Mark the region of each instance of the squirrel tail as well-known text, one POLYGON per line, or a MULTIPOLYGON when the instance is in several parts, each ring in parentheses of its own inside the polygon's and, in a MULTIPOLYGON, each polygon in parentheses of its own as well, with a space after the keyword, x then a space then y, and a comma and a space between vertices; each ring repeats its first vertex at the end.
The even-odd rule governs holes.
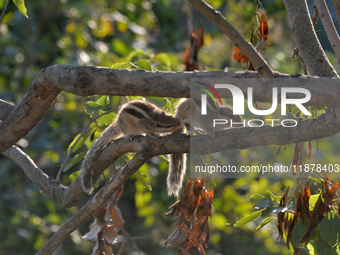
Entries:
MULTIPOLYGON (((170 154, 168 155, 169 163, 169 170, 167 178, 167 186, 168 196, 174 195, 175 197, 179 197, 179 193, 182 187, 183 180, 186 172, 186 164, 187 158, 186 154, 178 153, 173 153, 175 154, 170 154)), ((176 130, 172 133, 184 133, 185 129, 185 126, 180 126, 182 127, 177 130, 176 130)))
POLYGON ((80 176, 81 182, 83 188, 86 193, 91 194, 92 188, 94 184, 94 164, 96 159, 104 148, 121 133, 121 131, 116 122, 114 122, 106 128, 102 133, 100 137, 94 142, 87 152, 83 161, 81 168, 81 172, 80 176))

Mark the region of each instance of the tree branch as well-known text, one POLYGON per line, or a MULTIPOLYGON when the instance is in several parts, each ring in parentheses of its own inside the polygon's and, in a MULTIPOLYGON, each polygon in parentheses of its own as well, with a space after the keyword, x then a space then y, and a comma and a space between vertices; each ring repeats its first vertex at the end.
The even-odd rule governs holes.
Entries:
POLYGON ((298 48, 305 62, 310 73, 314 75, 325 77, 338 77, 337 73, 329 61, 326 55, 321 46, 314 29, 312 23, 308 10, 307 2, 303 0, 284 0, 284 2, 288 15, 291 26, 292 32, 298 48))
MULTIPOLYGON (((52 66, 41 71, 39 75, 35 78, 23 100, 5 116, 0 124, 0 153, 5 151, 17 142, 36 126, 45 115, 55 99, 62 90, 73 94, 82 96, 97 95, 134 95, 164 97, 190 97, 190 79, 199 78, 213 79, 213 78, 260 78, 256 72, 154 72, 135 70, 126 70, 96 67, 92 66, 75 67, 69 66, 52 66)), ((308 86, 308 88, 314 96, 307 104, 312 105, 339 106, 340 102, 340 92, 338 86, 332 86, 336 81, 330 80, 330 85, 327 83, 322 86, 308 86)), ((269 84, 264 87, 258 87, 254 88, 254 99, 260 102, 262 101, 271 102, 272 98, 268 91, 273 86, 269 84)), ((0 102, 0 111, 4 111, 8 112, 9 108, 0 102)), ((242 79, 236 85, 241 87, 245 93, 247 90, 243 83, 242 79)), ((276 73, 276 77, 295 77, 282 74, 276 73)), ((309 78, 309 81, 322 81, 317 78, 309 78)), ((1 112, 0 116, 6 115, 1 112)))
POLYGON ((188 0, 196 9, 213 22, 225 33, 234 44, 237 47, 241 50, 243 54, 245 54, 250 61, 258 72, 261 77, 271 78, 275 77, 273 72, 267 63, 249 42, 231 25, 221 13, 208 4, 203 0, 188 0))
POLYGON ((3 120, 15 107, 15 105, 7 102, 1 99, 0 100, 0 120, 3 120))
POLYGON ((325 0, 314 0, 315 3, 319 12, 320 17, 330 42, 332 47, 335 54, 338 59, 339 64, 340 62, 340 39, 336 29, 333 22, 326 3, 325 0))
POLYGON ((50 239, 35 255, 45 255, 52 254, 58 247, 68 235, 78 228, 82 222, 86 221, 94 212, 97 208, 107 201, 118 188, 124 183, 145 163, 148 158, 149 150, 154 150, 149 146, 142 151, 138 152, 130 162, 121 170, 94 196, 75 214, 53 235, 50 239))
MULTIPOLYGON (((340 132, 340 116, 336 115, 333 110, 328 110, 328 112, 323 114, 316 118, 300 121, 297 126, 293 128, 289 128, 281 126, 265 126, 258 128, 253 127, 235 128, 229 129, 215 133, 214 139, 209 135, 189 136, 182 134, 176 134, 163 137, 157 140, 148 137, 138 136, 129 143, 126 137, 119 139, 112 143, 104 149, 95 162, 95 179, 97 179, 106 168, 124 154, 128 152, 137 152, 141 150, 146 146, 152 144, 152 153, 147 154, 150 157, 160 155, 170 154, 175 152, 182 153, 207 154, 227 150, 245 149, 256 146, 271 145, 282 145, 325 138, 340 132), (190 148, 190 145, 197 144, 197 146, 190 148)), ((65 195, 65 199, 62 206, 70 207, 76 205, 84 193, 81 187, 80 179, 78 177, 68 189, 65 195)))
POLYGON ((45 193, 54 199, 62 201, 64 198, 65 190, 68 188, 64 186, 57 183, 40 169, 36 165, 31 158, 27 155, 19 148, 15 146, 13 146, 5 152, 3 154, 17 163, 21 167, 28 178, 35 184, 45 193))
MULTIPOLYGON (((192 137, 191 145, 195 144, 199 145, 191 148, 191 152, 205 154, 225 150, 243 149, 258 145, 278 144, 279 145, 312 140, 327 137, 340 131, 340 118, 336 116, 332 109, 316 118, 301 121, 297 128, 286 128, 281 126, 271 127, 267 126, 262 128, 238 128, 217 132, 215 138, 212 139, 210 135, 201 135, 192 137), (204 149, 198 144, 205 144, 204 149)), ((152 155, 165 154, 175 151, 181 153, 185 153, 190 151, 190 145, 189 136, 181 134, 170 135, 157 140, 147 137, 137 137, 132 143, 126 143, 125 138, 119 139, 114 145, 112 144, 105 148, 97 160, 96 165, 103 157, 112 157, 112 155, 106 155, 113 150, 112 146, 115 146, 114 150, 121 150, 121 147, 135 145, 139 150, 133 159, 121 170, 73 216, 68 220, 37 254, 51 254, 71 232, 78 228, 81 223, 89 218, 96 209, 101 205, 147 161, 152 155), (152 139, 154 142, 141 143, 139 139, 148 140, 152 139)))

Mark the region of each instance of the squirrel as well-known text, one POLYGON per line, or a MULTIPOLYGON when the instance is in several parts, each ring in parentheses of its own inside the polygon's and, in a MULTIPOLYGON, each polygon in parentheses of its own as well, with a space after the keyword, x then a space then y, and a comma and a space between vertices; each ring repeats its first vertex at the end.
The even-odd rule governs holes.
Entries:
POLYGON ((240 115, 233 115, 233 108, 227 104, 217 107, 211 99, 207 100, 207 115, 201 115, 201 106, 200 108, 201 101, 198 99, 186 98, 180 100, 176 110, 176 118, 187 128, 188 132, 193 132, 197 134, 202 134, 195 129, 197 128, 203 130, 213 136, 213 132, 220 131, 231 127, 231 121, 233 122, 232 127, 241 126, 242 119, 240 115), (220 119, 227 120, 226 124, 220 124, 213 127, 213 119, 220 119))
MULTIPOLYGON (((120 110, 114 122, 109 125, 102 133, 100 137, 95 141, 86 154, 81 167, 82 170, 80 176, 83 189, 87 193, 91 193, 93 182, 93 176, 94 162, 104 148, 113 140, 124 135, 128 136, 130 141, 135 135, 140 135, 145 134, 151 136, 156 139, 158 138, 158 134, 174 132, 180 132, 184 129, 179 120, 172 115, 168 114, 153 104, 146 101, 138 100, 133 100, 123 105, 120 110)), ((168 175, 171 176, 184 176, 186 168, 182 167, 181 163, 177 163, 177 158, 173 156, 170 164, 171 166, 168 175), (182 168, 176 169, 177 166, 182 168), (182 173, 177 173, 179 171, 182 173)), ((168 194, 178 194, 174 191, 180 187, 181 187, 183 178, 176 179, 172 177, 168 177, 174 181, 173 186, 168 186, 168 194)))
MULTIPOLYGON (((199 105, 201 100, 197 100, 186 98, 181 100, 176 108, 176 117, 183 125, 174 131, 173 133, 185 133, 185 126, 190 134, 192 129, 197 134, 202 134, 195 129, 196 128, 202 129, 214 137, 213 132, 219 131, 230 127, 230 119, 237 124, 232 126, 238 126, 241 121, 241 116, 237 115, 233 115, 233 108, 227 104, 219 107, 215 106, 210 99, 207 101, 208 105, 207 115, 202 116, 199 105), (228 123, 214 127, 212 125, 213 119, 221 119, 228 120, 228 123)), ((182 186, 183 180, 186 170, 186 161, 187 159, 186 154, 176 153, 168 155, 169 161, 169 173, 167 177, 168 196, 173 195, 177 197, 182 186)))

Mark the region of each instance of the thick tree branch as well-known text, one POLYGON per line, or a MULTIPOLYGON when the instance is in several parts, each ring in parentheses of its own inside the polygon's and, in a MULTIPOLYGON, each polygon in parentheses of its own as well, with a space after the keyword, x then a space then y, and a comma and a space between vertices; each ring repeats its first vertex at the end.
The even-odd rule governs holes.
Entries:
POLYGON ((64 200, 64 193, 67 188, 68 187, 58 184, 51 178, 47 175, 40 169, 36 165, 31 158, 24 153, 21 149, 13 145, 12 147, 3 153, 3 154, 17 163, 23 170, 27 177, 41 189, 45 193, 51 197, 57 200, 64 200))
POLYGON ((78 228, 82 222, 86 221, 94 212, 97 208, 107 201, 118 188, 124 183, 145 163, 148 158, 148 150, 154 150, 149 146, 135 155, 135 157, 123 168, 93 197, 75 214, 54 234, 51 238, 35 255, 45 255, 52 254, 58 247, 68 235, 78 228))
POLYGON ((325 77, 338 77, 337 73, 329 61, 326 55, 321 46, 314 29, 312 23, 308 10, 307 2, 304 0, 284 0, 284 2, 288 15, 291 26, 292 32, 298 48, 305 62, 310 73, 314 75, 325 77))
POLYGON ((330 14, 326 3, 325 0, 314 0, 315 3, 319 12, 320 17, 330 42, 332 47, 335 54, 338 59, 338 62, 340 62, 340 39, 330 14))
MULTIPOLYGON (((152 145, 152 149, 148 153, 148 158, 153 156, 167 154, 175 152, 186 153, 212 153, 224 150, 229 150, 244 149, 256 146, 269 145, 280 145, 307 141, 324 138, 340 132, 340 116, 337 116, 334 111, 330 109, 319 117, 299 122, 298 126, 293 128, 288 128, 281 126, 254 128, 249 127, 241 128, 236 128, 223 131, 217 132, 215 138, 208 135, 192 136, 189 140, 189 136, 182 134, 169 135, 156 140, 149 137, 139 136, 135 137, 130 143, 127 138, 120 138, 105 148, 96 160, 95 165, 97 179, 107 167, 127 152, 139 152, 152 145), (190 139, 192 143, 198 145, 190 149, 190 139), (199 149, 204 147, 204 151, 199 149)), ((17 148, 14 147, 4 153, 11 158, 21 166, 28 177, 47 194, 53 198, 62 201, 64 206, 69 207, 76 205, 80 199, 84 194, 78 177, 68 188, 55 183, 52 179, 47 176, 33 163, 31 159, 17 148)))
POLYGON ((4 119, 15 107, 16 106, 12 104, 0 99, 0 120, 4 119))
MULTIPOLYGON (((254 146, 273 145, 281 145, 307 141, 325 138, 340 132, 340 116, 336 115, 333 110, 328 110, 328 112, 323 114, 318 117, 299 122, 298 126, 293 128, 289 128, 281 126, 265 126, 258 128, 253 127, 235 128, 217 132, 214 138, 209 135, 189 136, 182 134, 171 135, 163 137, 157 140, 151 138, 140 136, 136 137, 132 142, 128 142, 126 138, 122 138, 113 143, 105 148, 95 162, 96 174, 96 178, 113 162, 122 155, 128 152, 137 152, 149 144, 152 144, 152 151, 148 155, 149 157, 177 152, 182 153, 194 153, 205 154, 228 150, 246 149, 254 146), (197 144, 196 146, 190 148, 190 145, 197 144)), ((77 178, 68 189, 63 202, 63 205, 68 207, 76 205, 84 193, 81 187, 80 180, 77 178)))
POLYGON ((213 22, 227 35, 234 44, 237 47, 245 54, 250 61, 258 72, 261 77, 274 78, 274 73, 266 62, 250 43, 231 25, 221 13, 208 4, 203 0, 188 0, 196 9, 213 22))
MULTIPOLYGON (((197 78, 204 78, 209 79, 218 78, 260 78, 256 72, 156 72, 129 70, 125 70, 87 66, 80 67, 64 66, 53 66, 43 70, 34 80, 23 100, 12 110, 5 117, 0 124, 0 154, 17 142, 36 126, 46 113, 59 93, 63 91, 69 92, 80 96, 97 95, 133 95, 167 97, 190 97, 190 79, 197 78)), ((340 95, 339 90, 336 86, 326 84, 321 88, 317 85, 307 86, 314 97, 308 102, 311 105, 339 106, 340 102, 340 95)), ((260 102, 263 101, 271 102, 272 98, 270 93, 268 93, 273 85, 268 84, 264 87, 254 89, 254 99, 260 102)), ((240 86, 245 93, 247 87, 243 85, 243 81, 240 79, 238 84, 234 84, 240 86)), ((8 112, 9 108, 0 102, 0 110, 8 112)), ((294 77, 292 76, 276 73, 276 77, 294 77)), ((316 80, 321 81, 316 78, 309 78, 311 82, 316 80)), ((6 114, 2 113, 0 115, 3 116, 6 114)))

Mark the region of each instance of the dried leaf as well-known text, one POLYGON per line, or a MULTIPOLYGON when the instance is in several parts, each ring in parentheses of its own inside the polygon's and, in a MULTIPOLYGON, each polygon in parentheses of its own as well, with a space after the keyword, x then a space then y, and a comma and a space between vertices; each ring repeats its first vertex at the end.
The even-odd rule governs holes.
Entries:
POLYGON ((268 39, 269 30, 268 28, 268 24, 264 13, 262 13, 260 29, 261 34, 263 37, 263 38, 270 47, 272 47, 272 45, 267 41, 268 39))
POLYGON ((203 45, 203 30, 202 25, 199 30, 198 34, 192 31, 190 33, 190 44, 186 50, 185 51, 185 56, 184 61, 185 71, 189 71, 200 70, 198 60, 198 54, 199 50, 203 45))
POLYGON ((233 52, 234 53, 233 56, 232 55, 234 61, 239 62, 243 62, 241 63, 245 64, 249 61, 245 55, 243 54, 239 48, 235 46, 233 52))
POLYGON ((300 163, 300 159, 301 153, 302 143, 297 143, 296 142, 295 147, 293 158, 293 174, 296 174, 297 170, 298 167, 300 163))

